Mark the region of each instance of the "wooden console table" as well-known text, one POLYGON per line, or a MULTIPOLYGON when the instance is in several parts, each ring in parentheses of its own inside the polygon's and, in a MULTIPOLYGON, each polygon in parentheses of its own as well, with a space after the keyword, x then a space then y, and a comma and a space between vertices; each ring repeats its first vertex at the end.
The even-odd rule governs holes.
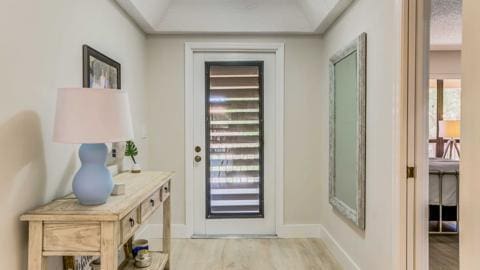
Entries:
POLYGON ((170 192, 172 172, 158 172, 149 171, 138 173, 124 173, 114 177, 114 183, 125 183, 125 195, 111 196, 106 204, 95 206, 85 206, 78 204, 77 200, 72 194, 28 212, 21 216, 21 221, 29 221, 28 270, 46 270, 46 256, 101 256, 101 270, 127 270, 134 269, 132 257, 130 253, 132 240, 140 225, 146 222, 155 210, 163 204, 163 252, 153 252, 153 264, 144 270, 154 270, 169 269, 170 235, 171 218, 170 201, 170 192), (126 260, 120 263, 118 261, 118 249, 124 245, 126 253, 126 260))

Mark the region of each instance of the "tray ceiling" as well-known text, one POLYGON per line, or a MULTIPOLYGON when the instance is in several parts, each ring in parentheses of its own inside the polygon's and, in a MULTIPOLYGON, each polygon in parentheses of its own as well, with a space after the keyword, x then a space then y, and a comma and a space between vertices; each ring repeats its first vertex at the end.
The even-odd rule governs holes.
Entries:
POLYGON ((354 0, 116 0, 121 7, 136 21, 145 32, 153 34, 184 33, 323 33, 328 27, 354 0))

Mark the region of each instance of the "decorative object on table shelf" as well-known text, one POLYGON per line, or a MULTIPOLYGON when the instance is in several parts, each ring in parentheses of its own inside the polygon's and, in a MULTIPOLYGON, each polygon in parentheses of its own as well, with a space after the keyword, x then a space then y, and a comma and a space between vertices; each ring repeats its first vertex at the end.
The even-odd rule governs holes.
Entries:
POLYGON ((141 268, 145 268, 150 266, 152 263, 152 256, 150 252, 150 251, 144 249, 139 251, 135 258, 135 267, 141 268))
POLYGON ((96 270, 101 268, 91 268, 92 264, 90 264, 94 261, 95 257, 89 256, 80 256, 76 257, 70 256, 64 256, 63 259, 63 270, 96 270))
POLYGON ((456 140, 460 138, 460 120, 443 120, 439 122, 439 136, 444 138, 448 138, 447 145, 443 154, 443 158, 453 159, 454 155, 453 150, 457 155, 460 159, 460 150, 456 140))
POLYGON ((136 257, 138 253, 142 250, 147 250, 149 249, 148 240, 144 239, 136 239, 138 240, 134 240, 132 244, 132 253, 134 257, 136 257))
POLYGON ((91 270, 101 270, 101 265, 100 258, 97 258, 97 259, 91 262, 90 266, 91 270))
POLYGON ((75 262, 74 257, 63 257, 63 270, 78 270, 75 267, 75 262))
POLYGON ((133 173, 140 173, 141 171, 141 169, 140 165, 136 163, 135 156, 139 155, 138 154, 138 150, 134 142, 130 140, 126 144, 125 155, 131 157, 133 163, 131 171, 133 173))
POLYGON ((57 108, 55 117, 54 142, 82 144, 79 150, 79 154, 82 165, 74 177, 73 190, 81 205, 96 205, 105 203, 114 188, 111 174, 105 165, 107 150, 106 142, 113 142, 126 141, 133 138, 133 132, 127 92, 109 89, 68 88, 70 89, 58 89, 57 108))

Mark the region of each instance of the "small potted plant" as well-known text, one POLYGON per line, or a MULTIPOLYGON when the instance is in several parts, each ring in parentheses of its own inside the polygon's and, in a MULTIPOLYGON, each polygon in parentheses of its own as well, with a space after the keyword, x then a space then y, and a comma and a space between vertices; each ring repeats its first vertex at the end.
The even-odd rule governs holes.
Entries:
POLYGON ((139 155, 138 154, 138 150, 134 142, 132 141, 127 141, 125 151, 125 156, 130 156, 133 162, 133 163, 131 171, 133 173, 140 173, 141 171, 140 165, 136 163, 135 156, 139 155))

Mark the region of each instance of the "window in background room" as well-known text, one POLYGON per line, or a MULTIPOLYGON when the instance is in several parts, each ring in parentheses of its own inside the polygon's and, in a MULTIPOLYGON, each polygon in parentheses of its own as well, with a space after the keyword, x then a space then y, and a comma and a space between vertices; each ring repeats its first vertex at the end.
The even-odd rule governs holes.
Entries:
POLYGON ((444 97, 443 116, 445 120, 460 120, 460 99, 461 87, 459 79, 449 79, 444 81, 444 91, 443 93, 444 97))
MULTIPOLYGON (((460 113, 461 79, 431 79, 429 83, 429 157, 442 157, 444 151, 446 146, 446 138, 440 137, 438 127, 439 121, 446 120, 460 120, 460 113)), ((458 160, 458 155, 453 158, 458 160)))

